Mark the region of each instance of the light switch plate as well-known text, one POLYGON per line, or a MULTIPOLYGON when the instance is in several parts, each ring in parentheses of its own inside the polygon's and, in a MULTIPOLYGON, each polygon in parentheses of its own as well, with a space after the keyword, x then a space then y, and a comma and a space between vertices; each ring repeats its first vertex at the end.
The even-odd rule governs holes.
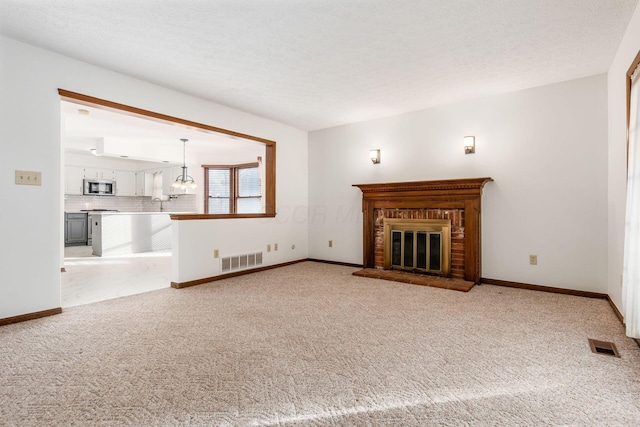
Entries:
POLYGON ((41 186, 41 172, 33 171, 27 171, 15 170, 15 185, 28 185, 41 186))

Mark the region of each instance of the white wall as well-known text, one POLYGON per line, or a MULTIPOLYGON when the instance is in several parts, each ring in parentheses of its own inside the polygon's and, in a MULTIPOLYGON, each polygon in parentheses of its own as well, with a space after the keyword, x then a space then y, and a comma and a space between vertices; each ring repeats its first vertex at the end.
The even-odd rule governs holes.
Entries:
POLYGON ((608 221, 608 294, 624 316, 621 297, 622 283, 621 278, 623 265, 623 261, 626 194, 626 102, 626 73, 635 57, 640 49, 640 8, 637 7, 615 56, 608 73, 608 221))
POLYGON ((362 219, 360 190, 350 186, 357 183, 391 182, 491 176, 495 179, 484 187, 482 220, 483 277, 587 291, 606 292, 607 224, 606 195, 607 161, 606 129, 607 123, 606 94, 606 76, 601 75, 362 123, 313 132, 309 134, 310 238, 309 257, 362 264, 362 219), (472 155, 464 155, 463 140, 464 135, 476 135, 477 153, 472 155), (381 148, 381 164, 373 165, 368 158, 368 149, 381 148), (529 254, 538 254, 538 266, 529 266, 529 254), (333 248, 328 248, 328 240, 333 240, 333 248))
POLYGON ((220 257, 239 255, 263 251, 263 266, 281 263, 308 258, 308 196, 307 145, 296 141, 299 131, 291 129, 290 133, 281 132, 277 140, 276 179, 277 186, 276 203, 277 217, 272 219, 243 219, 206 221, 198 220, 186 221, 182 220, 173 222, 172 282, 182 283, 216 276, 220 274, 220 259, 214 259, 214 252, 217 248, 220 257), (272 251, 267 253, 267 245, 271 245, 272 251), (277 242, 279 251, 273 250, 277 242))
MULTIPOLYGON (((60 269, 62 211, 60 125, 60 99, 56 89, 60 88, 185 119, 277 141, 277 209, 285 213, 271 220, 226 221, 224 227, 231 235, 235 229, 242 236, 252 236, 232 244, 250 248, 261 246, 266 238, 288 241, 292 235, 296 236, 296 251, 282 252, 279 261, 307 257, 307 225, 297 222, 287 215, 289 209, 307 205, 307 133, 287 126, 205 101, 5 38, 0 36, 0 138, 3 154, 0 158, 0 192, 3 196, 0 212, 0 256, 3 278, 0 288, 0 318, 60 307, 60 269), (43 183, 41 187, 14 186, 15 169, 42 171, 43 183), (265 229, 270 231, 264 238, 260 237, 265 229)), ((197 221, 180 231, 183 241, 196 245, 201 241, 210 241, 217 228, 209 221, 197 221)), ((217 242, 222 252, 228 242, 217 242)))

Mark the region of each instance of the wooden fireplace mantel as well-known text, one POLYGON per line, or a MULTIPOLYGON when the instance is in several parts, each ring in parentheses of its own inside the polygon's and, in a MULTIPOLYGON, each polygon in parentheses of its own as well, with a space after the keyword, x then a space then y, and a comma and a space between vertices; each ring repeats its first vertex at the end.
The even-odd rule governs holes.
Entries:
POLYGON ((482 190, 485 184, 493 179, 489 177, 446 180, 418 181, 393 183, 353 184, 363 192, 362 208, 363 212, 363 267, 368 268, 374 268, 374 253, 375 247, 374 236, 375 220, 374 209, 464 209, 465 215, 464 225, 465 231, 465 280, 472 281, 476 284, 480 284, 481 270, 481 232, 480 228, 481 200, 482 190))

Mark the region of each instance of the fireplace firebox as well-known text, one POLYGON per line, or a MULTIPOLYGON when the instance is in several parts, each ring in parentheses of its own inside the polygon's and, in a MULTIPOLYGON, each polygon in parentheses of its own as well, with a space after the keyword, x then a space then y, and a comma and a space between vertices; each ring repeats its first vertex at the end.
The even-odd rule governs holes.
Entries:
POLYGON ((418 273, 424 273, 450 277, 450 263, 451 221, 446 220, 393 219, 385 218, 383 222, 384 232, 384 268, 406 270, 418 273))

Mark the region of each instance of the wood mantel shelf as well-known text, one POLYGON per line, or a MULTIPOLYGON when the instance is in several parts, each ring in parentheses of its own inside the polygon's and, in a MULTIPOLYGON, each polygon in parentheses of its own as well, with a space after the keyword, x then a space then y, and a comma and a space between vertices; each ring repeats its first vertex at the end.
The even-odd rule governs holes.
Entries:
POLYGON ((417 193, 425 195, 445 194, 449 195, 458 194, 475 194, 480 195, 483 188, 486 182, 494 180, 489 177, 481 178, 470 178, 446 180, 416 181, 389 183, 357 184, 352 185, 361 189, 365 198, 377 197, 382 196, 375 193, 387 193, 391 192, 395 193, 406 192, 410 192, 413 196, 417 193))
POLYGON ((479 284, 481 275, 481 256, 480 231, 481 196, 484 185, 493 179, 489 177, 445 180, 419 181, 389 183, 353 184, 363 192, 362 208, 363 212, 363 267, 368 268, 374 268, 374 255, 375 245, 374 238, 375 220, 374 213, 375 209, 464 209, 465 215, 464 225, 465 231, 465 270, 464 279, 479 284))

